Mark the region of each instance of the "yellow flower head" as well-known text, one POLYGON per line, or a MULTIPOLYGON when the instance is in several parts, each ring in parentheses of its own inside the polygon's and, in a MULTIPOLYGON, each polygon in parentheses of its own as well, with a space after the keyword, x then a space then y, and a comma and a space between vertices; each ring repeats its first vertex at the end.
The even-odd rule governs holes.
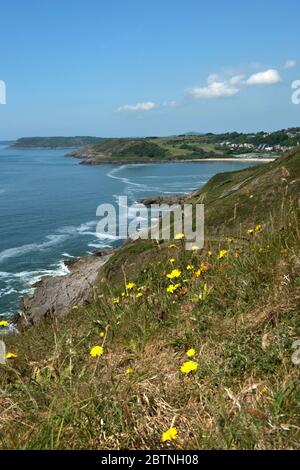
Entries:
POLYGON ((117 297, 116 297, 112 299, 113 303, 115 304, 119 304, 120 303, 120 299, 117 297))
POLYGON ((194 265, 189 264, 189 265, 186 266, 186 269, 189 270, 193 270, 194 269, 194 265))
POLYGON ((100 332, 99 334, 100 338, 102 338, 106 335, 105 334, 104 332, 100 332))
POLYGON ((201 276, 202 271, 200 269, 196 271, 195 274, 197 278, 201 276))
POLYGON ((126 289, 128 290, 132 290, 135 286, 135 284, 131 282, 130 282, 126 285, 126 289))
POLYGON ((186 362, 180 367, 180 371, 184 374, 188 374, 193 371, 196 371, 198 368, 198 363, 194 361, 189 361, 187 362, 186 362))
POLYGON ((247 230, 247 233, 251 235, 254 233, 254 229, 252 228, 251 228, 247 230))
POLYGON ((8 321, 4 320, 3 320, 1 321, 0 322, 0 327, 7 327, 9 325, 8 321))
POLYGON ((174 264, 176 260, 174 258, 170 258, 172 259, 169 259, 169 263, 172 264, 174 264))
POLYGON ((255 231, 258 232, 262 230, 262 225, 261 224, 257 224, 255 228, 255 231))
POLYGON ((209 269, 209 265, 206 263, 202 262, 200 266, 201 271, 203 272, 207 272, 209 269))
POLYGON ((129 375, 133 374, 134 372, 135 371, 131 368, 129 368, 126 370, 126 374, 129 375))
POLYGON ((208 252, 208 256, 212 256, 212 251, 210 249, 208 252))
POLYGON ((225 250, 220 250, 219 254, 218 259, 222 259, 227 256, 228 252, 228 251, 224 249, 225 250))
POLYGON ((162 442, 171 441, 176 439, 177 437, 177 431, 176 427, 172 427, 167 430, 167 431, 162 434, 162 442))
POLYGON ((17 354, 16 354, 12 352, 7 352, 5 356, 6 359, 17 358, 17 354))
POLYGON ((180 240, 184 238, 185 237, 184 233, 178 233, 175 237, 176 240, 180 240))
POLYGON ((191 358, 195 356, 196 354, 196 350, 193 348, 189 349, 186 353, 187 357, 191 358))
POLYGON ((72 306, 72 310, 78 310, 78 306, 77 305, 73 305, 75 306, 72 306))
POLYGON ((143 293, 140 292, 136 294, 136 298, 139 298, 143 296, 143 293))
POLYGON ((182 285, 180 284, 175 284, 177 285, 171 284, 166 288, 168 289, 166 289, 168 293, 173 293, 182 285))
POLYGON ((102 355, 103 355, 104 351, 103 347, 98 345, 94 346, 90 351, 90 356, 94 357, 98 357, 102 355))
POLYGON ((177 269, 175 269, 169 274, 167 274, 167 278, 171 279, 175 278, 179 278, 181 275, 181 271, 177 269))

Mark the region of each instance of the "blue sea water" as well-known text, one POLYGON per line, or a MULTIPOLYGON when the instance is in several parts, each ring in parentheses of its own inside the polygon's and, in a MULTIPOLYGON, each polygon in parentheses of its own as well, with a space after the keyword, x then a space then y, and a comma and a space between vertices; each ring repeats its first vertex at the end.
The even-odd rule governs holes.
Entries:
POLYGON ((32 289, 32 284, 46 275, 67 274, 67 269, 62 261, 86 254, 98 248, 113 246, 120 242, 116 239, 99 239, 96 234, 96 207, 102 203, 116 203, 117 197, 127 195, 129 203, 150 195, 166 195, 187 193, 201 186, 216 173, 241 169, 251 165, 251 162, 209 162, 123 165, 119 166, 106 164, 97 166, 80 165, 77 159, 65 158, 66 150, 23 150, 10 148, 0 144, 0 316, 7 316, 17 311, 19 307, 19 299, 32 289))

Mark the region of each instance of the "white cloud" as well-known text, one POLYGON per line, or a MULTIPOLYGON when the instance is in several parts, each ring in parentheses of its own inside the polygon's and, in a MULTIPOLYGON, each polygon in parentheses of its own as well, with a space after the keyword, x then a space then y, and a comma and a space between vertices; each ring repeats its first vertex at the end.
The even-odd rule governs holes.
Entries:
POLYGON ((116 109, 116 112, 131 111, 148 111, 153 109, 156 108, 156 104, 152 102, 148 101, 149 102, 145 102, 137 103, 133 105, 127 104, 120 107, 116 109))
POLYGON ((245 76, 241 74, 240 75, 236 75, 232 77, 229 79, 229 83, 232 85, 239 85, 244 83, 245 76))
POLYGON ((216 82, 220 81, 219 80, 219 78, 218 74, 213 74, 209 75, 207 79, 207 83, 210 84, 216 82))
POLYGON ((166 100, 168 101, 164 101, 163 104, 164 107, 175 108, 179 106, 179 103, 177 101, 173 100, 166 100))
POLYGON ((287 60, 285 64, 284 63, 284 68, 286 69, 290 69, 296 67, 297 63, 295 60, 287 60))
POLYGON ((226 81, 216 81, 212 82, 209 76, 209 81, 208 86, 204 87, 197 87, 193 88, 188 92, 196 99, 212 99, 217 98, 228 97, 233 96, 239 92, 240 89, 226 81))
POLYGON ((278 83, 281 82, 281 78, 279 73, 277 70, 273 69, 269 69, 269 70, 261 72, 251 75, 245 83, 250 86, 261 85, 273 85, 278 83))

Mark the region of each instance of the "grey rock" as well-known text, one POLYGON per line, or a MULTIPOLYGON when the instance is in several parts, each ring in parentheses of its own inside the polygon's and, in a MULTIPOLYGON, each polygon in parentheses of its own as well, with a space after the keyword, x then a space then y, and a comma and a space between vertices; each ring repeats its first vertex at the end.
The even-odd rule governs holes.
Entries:
POLYGON ((6 346, 4 342, 4 341, 1 340, 0 343, 0 364, 1 364, 5 365, 6 363, 6 346))
POLYGON ((91 300, 95 292, 94 286, 102 266, 108 261, 114 250, 103 251, 95 252, 93 255, 80 258, 68 264, 70 272, 64 276, 46 277, 32 286, 35 288, 34 293, 23 298, 21 302, 21 312, 14 320, 18 327, 22 329, 35 324, 44 319, 58 317, 66 315, 71 311, 74 305, 80 306, 85 302, 91 300))

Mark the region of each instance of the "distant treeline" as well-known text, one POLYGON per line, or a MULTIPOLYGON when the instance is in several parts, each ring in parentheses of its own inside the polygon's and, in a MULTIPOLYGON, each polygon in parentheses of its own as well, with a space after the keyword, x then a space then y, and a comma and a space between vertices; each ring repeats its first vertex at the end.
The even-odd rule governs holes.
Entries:
POLYGON ((13 147, 24 148, 78 148, 87 145, 95 144, 100 142, 104 139, 95 137, 87 136, 76 136, 74 137, 31 137, 21 138, 12 144, 13 147))

